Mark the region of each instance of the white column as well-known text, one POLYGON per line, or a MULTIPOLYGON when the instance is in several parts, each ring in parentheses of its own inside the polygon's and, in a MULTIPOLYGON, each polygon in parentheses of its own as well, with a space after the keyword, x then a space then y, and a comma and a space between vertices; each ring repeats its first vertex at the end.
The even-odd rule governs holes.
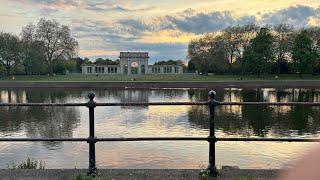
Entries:
POLYGON ((128 75, 131 75, 131 61, 128 60, 127 62, 128 66, 127 64, 128 70, 128 75))

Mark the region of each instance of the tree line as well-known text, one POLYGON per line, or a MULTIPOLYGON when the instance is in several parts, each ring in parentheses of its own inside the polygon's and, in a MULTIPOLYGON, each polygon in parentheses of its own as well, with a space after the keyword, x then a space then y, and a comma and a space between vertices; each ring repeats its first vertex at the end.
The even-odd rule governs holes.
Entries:
MULTIPOLYGON (((86 58, 77 57, 78 43, 76 39, 71 36, 70 28, 66 25, 62 25, 55 20, 49 20, 41 17, 37 24, 30 24, 22 28, 22 30, 19 36, 11 33, 4 32, 0 32, 0 76, 3 75, 9 76, 13 74, 28 75, 42 75, 47 74, 51 75, 58 74, 64 74, 68 71, 74 73, 82 73, 82 64, 113 65, 120 65, 120 59, 115 60, 98 58, 93 62, 86 58)), ((170 61, 162 61, 155 63, 158 65, 162 65, 166 64, 173 65, 182 64, 181 61, 168 60, 170 61)))
POLYGON ((320 27, 311 27, 300 29, 296 29, 292 26, 287 24, 281 24, 273 26, 260 27, 254 24, 248 24, 243 26, 237 26, 229 27, 220 32, 208 33, 197 39, 192 40, 188 46, 188 69, 191 73, 197 71, 203 74, 213 73, 218 74, 236 74, 241 75, 250 74, 254 74, 259 76, 263 74, 287 74, 291 73, 298 74, 320 74, 320 27))
POLYGON ((54 20, 49 20, 42 18, 36 25, 30 24, 22 28, 20 36, 4 32, 0 32, 0 72, 4 72, 8 76, 12 74, 48 74, 52 75, 55 73, 60 73, 66 70, 73 70, 77 68, 78 59, 72 58, 77 55, 78 43, 71 35, 69 27, 61 24, 54 20))

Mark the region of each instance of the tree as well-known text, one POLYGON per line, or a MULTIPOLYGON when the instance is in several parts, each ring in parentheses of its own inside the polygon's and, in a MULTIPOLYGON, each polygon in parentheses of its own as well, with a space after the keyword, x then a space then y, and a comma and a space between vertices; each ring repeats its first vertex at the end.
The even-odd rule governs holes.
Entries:
POLYGON ((23 64, 25 68, 26 73, 30 75, 33 74, 44 74, 48 72, 48 67, 45 59, 44 46, 42 42, 40 41, 36 41, 35 38, 35 26, 31 24, 28 25, 22 29, 21 38, 23 48, 22 53, 23 51, 23 64))
POLYGON ((312 41, 312 47, 315 51, 317 54, 317 56, 315 68, 315 72, 320 73, 320 27, 310 27, 306 29, 306 31, 308 35, 312 41))
POLYGON ((230 74, 236 71, 243 72, 244 68, 243 61, 242 61, 244 49, 249 45, 251 39, 256 36, 256 34, 258 27, 254 24, 248 24, 244 26, 229 27, 221 32, 223 33, 209 33, 197 39, 190 42, 188 48, 188 56, 190 65, 194 64, 194 68, 200 72, 206 72, 225 73, 229 72, 230 74))
POLYGON ((223 44, 227 55, 227 59, 226 59, 229 65, 229 73, 232 74, 232 65, 238 56, 239 57, 240 57, 239 50, 241 47, 241 37, 242 33, 240 25, 235 27, 229 27, 226 29, 224 31, 222 35, 223 37, 223 44))
POLYGON ((196 67, 194 62, 191 60, 188 61, 187 71, 190 72, 194 73, 196 71, 196 67))
POLYGON ((300 75, 300 77, 301 77, 303 73, 310 72, 312 71, 315 65, 315 61, 317 57, 317 53, 316 53, 315 49, 312 48, 312 41, 305 30, 302 30, 297 36, 295 39, 293 49, 293 60, 294 66, 296 70, 300 75))
POLYGON ((279 24, 275 26, 274 25, 273 29, 275 33, 274 34, 275 46, 275 50, 277 66, 277 74, 280 74, 281 72, 281 67, 283 63, 287 61, 286 56, 288 56, 291 51, 293 44, 294 35, 294 31, 292 26, 287 24, 279 24))
POLYGON ((194 40, 189 43, 188 48, 188 57, 190 61, 194 62, 196 68, 199 72, 206 73, 209 71, 208 68, 208 61, 205 48, 204 41, 201 39, 197 40, 194 40))
POLYGON ((82 71, 82 65, 89 62, 89 59, 87 58, 83 59, 79 57, 74 58, 70 59, 73 60, 76 62, 76 68, 75 69, 77 73, 81 73, 82 71))
POLYGON ((159 61, 153 64, 156 65, 182 65, 183 64, 181 60, 170 60, 166 61, 159 61))
POLYGON ((238 57, 237 64, 240 65, 240 69, 242 76, 244 72, 245 71, 244 66, 243 54, 245 49, 249 46, 251 39, 253 39, 256 35, 259 28, 258 26, 252 23, 249 23, 249 24, 239 27, 240 29, 241 34, 239 44, 240 42, 240 45, 237 50, 238 51, 237 54, 241 57, 238 57))
POLYGON ((8 33, 0 33, 0 62, 5 69, 6 71, 6 75, 9 76, 11 75, 11 69, 20 62, 21 58, 21 43, 19 37, 8 33))
POLYGON ((64 60, 59 59, 52 62, 53 73, 54 72, 57 74, 65 74, 66 72, 66 61, 64 60))
POLYGON ((118 60, 114 61, 113 60, 106 58, 108 59, 98 58, 97 58, 94 63, 96 64, 103 65, 119 65, 120 63, 120 61, 116 61, 118 60))
POLYGON ((95 64, 104 65, 108 64, 106 63, 108 62, 103 59, 103 58, 98 58, 95 60, 95 64))
POLYGON ((2 64, 1 62, 0 65, 0 77, 5 74, 5 69, 3 65, 2 64))
POLYGON ((261 28, 256 37, 252 39, 249 46, 245 49, 244 54, 244 59, 246 66, 246 70, 251 73, 256 74, 260 77, 260 75, 269 71, 270 71, 270 66, 273 59, 274 58, 272 45, 273 43, 273 38, 268 28, 261 28))
POLYGON ((311 39, 313 48, 319 53, 320 53, 320 27, 310 27, 306 29, 306 32, 310 38, 311 39))
POLYGON ((77 70, 77 64, 76 60, 72 59, 65 61, 65 69, 70 72, 73 72, 77 70))
POLYGON ((23 32, 25 31, 30 32, 35 41, 43 43, 43 49, 46 62, 48 66, 49 74, 53 76, 53 62, 59 60, 66 60, 71 58, 75 55, 78 46, 78 42, 73 38, 71 36, 69 27, 64 25, 60 25, 57 21, 53 20, 49 20, 41 18, 36 26, 32 25, 28 25, 27 27, 23 28, 23 32))
POLYGON ((194 63, 195 64, 195 68, 200 72, 204 74, 208 74, 208 72, 213 72, 214 70, 214 61, 213 57, 216 51, 220 49, 215 46, 221 45, 221 36, 218 35, 214 33, 210 33, 198 39, 191 41, 188 46, 188 59, 194 63))

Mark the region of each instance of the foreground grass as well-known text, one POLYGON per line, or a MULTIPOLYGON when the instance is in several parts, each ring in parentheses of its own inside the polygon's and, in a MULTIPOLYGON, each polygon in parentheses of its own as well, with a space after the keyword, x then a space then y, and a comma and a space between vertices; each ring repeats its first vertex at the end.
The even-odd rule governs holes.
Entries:
POLYGON ((19 164, 15 164, 13 163, 7 165, 8 167, 8 169, 45 169, 45 163, 41 161, 37 162, 39 161, 32 159, 28 157, 26 161, 19 164))
POLYGON ((12 76, 8 77, 0 77, 0 81, 29 81, 58 82, 95 82, 93 81, 100 82, 98 81, 105 82, 129 82, 133 81, 144 82, 214 82, 231 81, 266 80, 320 80, 320 75, 305 75, 301 77, 298 75, 281 75, 277 78, 273 75, 267 75, 259 77, 255 76, 244 76, 242 77, 238 75, 210 75, 206 76, 200 75, 139 75, 134 76, 118 75, 98 75, 100 76, 92 75, 60 75, 54 76, 38 75, 30 76, 22 75, 18 75, 20 76, 15 76, 15 80, 12 79, 12 76))
POLYGON ((107 180, 107 178, 94 177, 90 176, 89 176, 82 174, 79 173, 75 178, 75 180, 107 180))

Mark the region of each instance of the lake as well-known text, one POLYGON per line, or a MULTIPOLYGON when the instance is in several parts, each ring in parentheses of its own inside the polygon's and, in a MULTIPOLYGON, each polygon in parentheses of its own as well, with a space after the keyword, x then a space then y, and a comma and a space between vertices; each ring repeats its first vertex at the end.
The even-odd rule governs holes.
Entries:
MULTIPOLYGON (((209 132, 208 106, 144 106, 142 107, 95 107, 95 125, 97 137, 116 137, 191 136, 208 136, 209 132)), ((320 107, 299 107, 236 106, 218 106, 216 110, 216 137, 245 137, 296 138, 319 138, 320 132, 320 107)), ((104 168, 206 168, 208 161, 208 142, 186 141, 181 142, 173 141, 160 141, 158 142, 100 142, 96 143, 97 168, 104 168)), ((50 89, 35 88, 31 89, 0 89, 0 103, 53 102, 57 103, 88 102, 87 94, 93 91, 96 95, 95 102, 171 102, 208 101, 208 90, 204 89, 50 89)), ((0 107, 0 138, 9 137, 88 137, 88 108, 84 107, 0 107)), ((238 166, 242 168, 280 168, 289 166, 301 156, 311 150, 318 143, 234 142, 217 142, 216 149, 217 166, 238 166)), ((81 142, 0 142, 0 168, 7 168, 8 164, 24 162, 28 157, 44 161, 47 168, 88 168, 88 143, 81 142)), ((320 102, 320 89, 285 89, 263 88, 252 89, 230 88, 216 88, 217 95, 216 99, 220 101, 241 101, 246 102, 253 101, 286 102, 297 101, 320 102)))

